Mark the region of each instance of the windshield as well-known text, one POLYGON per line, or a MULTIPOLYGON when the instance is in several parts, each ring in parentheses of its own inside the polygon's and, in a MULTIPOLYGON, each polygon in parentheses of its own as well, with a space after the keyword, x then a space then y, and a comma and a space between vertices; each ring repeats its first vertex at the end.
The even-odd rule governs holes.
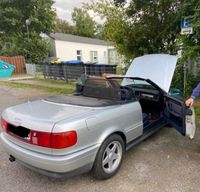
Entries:
POLYGON ((151 85, 151 84, 144 80, 132 79, 128 78, 124 78, 121 85, 124 86, 126 86, 134 88, 150 89, 154 89, 156 88, 151 85))
POLYGON ((120 85, 123 86, 127 86, 133 88, 149 89, 155 89, 153 90, 157 89, 145 80, 139 79, 127 78, 123 78, 123 77, 121 78, 112 78, 112 81, 114 81, 120 85))

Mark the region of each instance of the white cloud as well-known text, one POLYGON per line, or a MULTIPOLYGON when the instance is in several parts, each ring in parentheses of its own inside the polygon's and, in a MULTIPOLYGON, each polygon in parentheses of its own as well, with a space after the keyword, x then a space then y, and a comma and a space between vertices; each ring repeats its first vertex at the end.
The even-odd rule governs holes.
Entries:
POLYGON ((83 3, 91 2, 91 0, 55 0, 55 4, 54 2, 53 8, 55 8, 58 16, 60 18, 69 21, 67 22, 71 22, 71 14, 74 8, 77 7, 81 7, 82 3, 85 2, 83 3))

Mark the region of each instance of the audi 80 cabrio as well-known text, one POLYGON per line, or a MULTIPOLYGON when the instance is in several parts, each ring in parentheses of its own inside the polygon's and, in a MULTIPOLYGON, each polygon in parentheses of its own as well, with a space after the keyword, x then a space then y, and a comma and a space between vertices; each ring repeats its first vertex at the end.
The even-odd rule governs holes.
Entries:
POLYGON ((69 95, 58 95, 39 100, 29 102, 8 108, 3 111, 1 121, 2 131, 0 135, 2 144, 10 157, 10 161, 16 161, 40 173, 55 177, 70 176, 81 173, 91 171, 96 179, 106 179, 111 177, 116 174, 120 167, 124 156, 124 152, 151 135, 159 129, 168 123, 184 136, 188 136, 192 139, 195 133, 195 128, 194 113, 193 109, 186 107, 183 100, 170 96, 168 93, 178 57, 164 54, 153 54, 140 57, 134 59, 125 76, 116 76, 104 78, 91 77, 86 79, 83 84, 77 84, 77 93, 69 95))

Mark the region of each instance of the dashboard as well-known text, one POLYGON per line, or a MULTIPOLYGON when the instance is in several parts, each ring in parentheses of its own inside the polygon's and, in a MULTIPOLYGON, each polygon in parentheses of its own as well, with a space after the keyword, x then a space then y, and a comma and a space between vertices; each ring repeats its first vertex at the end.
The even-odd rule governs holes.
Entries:
POLYGON ((155 102, 159 101, 160 97, 160 92, 157 90, 140 89, 139 89, 135 88, 134 90, 135 94, 135 96, 138 100, 142 100, 155 101, 155 102))

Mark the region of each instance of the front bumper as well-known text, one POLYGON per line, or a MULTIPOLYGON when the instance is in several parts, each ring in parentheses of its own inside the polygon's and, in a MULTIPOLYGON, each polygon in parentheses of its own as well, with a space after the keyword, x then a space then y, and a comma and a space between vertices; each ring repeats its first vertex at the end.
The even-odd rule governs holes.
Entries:
POLYGON ((60 154, 59 156, 53 155, 44 154, 32 151, 24 148, 15 144, 8 140, 4 134, 5 133, 1 133, 0 136, 3 145, 9 155, 13 156, 16 160, 35 171, 39 172, 39 173, 54 177, 71 176, 85 172, 90 171, 93 165, 97 152, 99 148, 99 145, 93 146, 89 148, 67 155, 61 156, 60 154))

